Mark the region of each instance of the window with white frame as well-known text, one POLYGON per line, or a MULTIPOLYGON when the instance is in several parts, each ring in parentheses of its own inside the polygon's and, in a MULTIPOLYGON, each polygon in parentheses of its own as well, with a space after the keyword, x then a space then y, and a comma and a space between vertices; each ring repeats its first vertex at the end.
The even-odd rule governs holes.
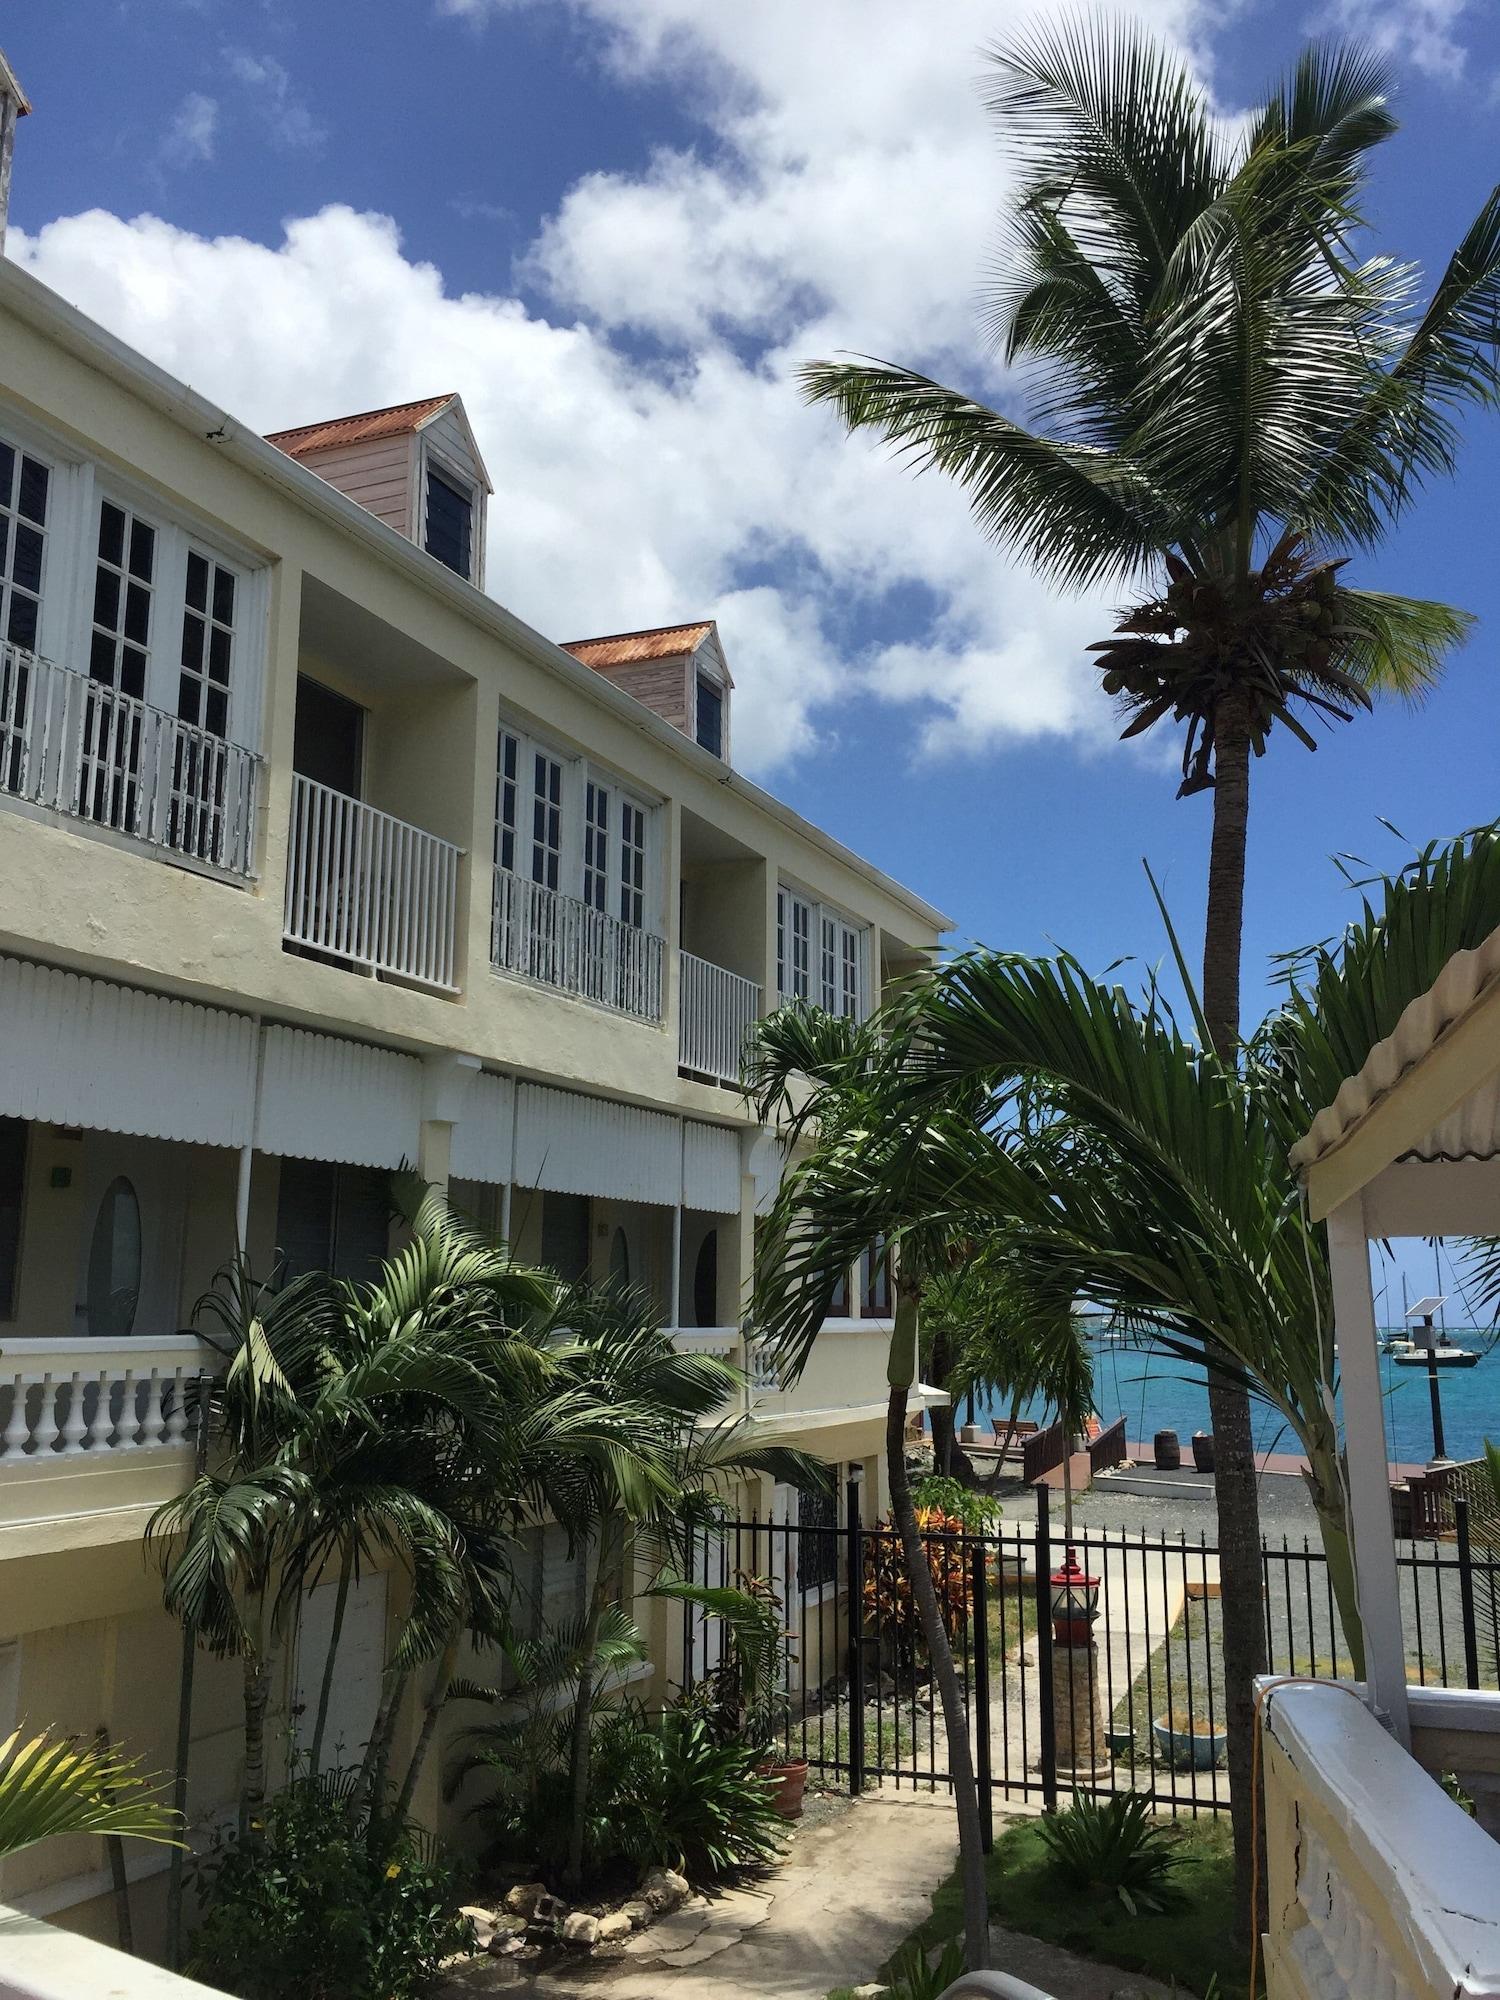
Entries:
POLYGON ((778 992, 782 1003, 800 999, 816 1004, 831 1014, 859 1020, 869 1011, 866 980, 867 930, 838 911, 784 885, 778 890, 777 917, 778 992))
POLYGON ((37 647, 47 535, 51 468, 43 461, 0 437, 0 638, 30 651, 37 647))
POLYGON ((580 758, 565 758, 502 722, 497 747, 495 863, 498 869, 570 896, 634 929, 652 929, 656 923, 652 809, 611 777, 580 758))

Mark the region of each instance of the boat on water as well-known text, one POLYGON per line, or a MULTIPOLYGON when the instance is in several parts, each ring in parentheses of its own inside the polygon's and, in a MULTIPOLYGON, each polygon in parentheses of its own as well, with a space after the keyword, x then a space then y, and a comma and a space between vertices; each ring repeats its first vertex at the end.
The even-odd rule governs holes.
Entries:
POLYGON ((1404 1367, 1469 1368, 1476 1366, 1482 1357, 1478 1352, 1448 1344, 1435 1344, 1431 1347, 1403 1337, 1385 1341, 1383 1351, 1395 1365, 1404 1367))

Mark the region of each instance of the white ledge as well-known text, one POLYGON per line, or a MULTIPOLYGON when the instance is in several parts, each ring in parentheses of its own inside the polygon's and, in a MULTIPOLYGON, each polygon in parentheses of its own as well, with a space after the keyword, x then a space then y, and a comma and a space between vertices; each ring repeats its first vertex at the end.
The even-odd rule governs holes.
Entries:
POLYGON ((1500 1848, 1395 1741, 1346 1685, 1274 1684, 1263 1700, 1264 1727, 1291 1763, 1299 1778, 1299 1805, 1332 1824, 1394 1913, 1430 1990, 1461 2000, 1500 2000, 1500 1848))
POLYGON ((110 1947, 54 1927, 11 1908, 0 1906, 0 2000, 131 2000, 224 2000, 219 1991, 186 1979, 142 1959, 133 1958, 110 1947))

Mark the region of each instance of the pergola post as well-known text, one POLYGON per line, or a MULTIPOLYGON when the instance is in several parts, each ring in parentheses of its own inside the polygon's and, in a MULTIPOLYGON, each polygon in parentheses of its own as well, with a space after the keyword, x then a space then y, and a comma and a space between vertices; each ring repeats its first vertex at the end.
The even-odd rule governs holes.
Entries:
POLYGON ((1398 1741, 1409 1749, 1405 1654, 1391 1503, 1388 1456, 1368 1239, 1362 1197, 1356 1193, 1329 1214, 1327 1222, 1335 1333, 1338 1348, 1345 1437, 1345 1484, 1357 1598, 1364 1634, 1366 1677, 1372 1707, 1384 1712, 1398 1741))

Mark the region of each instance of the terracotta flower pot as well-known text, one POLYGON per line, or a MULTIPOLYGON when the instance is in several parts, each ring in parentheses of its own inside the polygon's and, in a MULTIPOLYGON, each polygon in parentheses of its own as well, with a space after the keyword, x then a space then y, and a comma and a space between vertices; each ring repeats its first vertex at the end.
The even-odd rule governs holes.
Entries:
POLYGON ((766 1780, 772 1789, 772 1802, 777 1813, 785 1819, 793 1820, 801 1818, 809 1764, 804 1759, 783 1763, 765 1763, 757 1767, 757 1775, 766 1780))

